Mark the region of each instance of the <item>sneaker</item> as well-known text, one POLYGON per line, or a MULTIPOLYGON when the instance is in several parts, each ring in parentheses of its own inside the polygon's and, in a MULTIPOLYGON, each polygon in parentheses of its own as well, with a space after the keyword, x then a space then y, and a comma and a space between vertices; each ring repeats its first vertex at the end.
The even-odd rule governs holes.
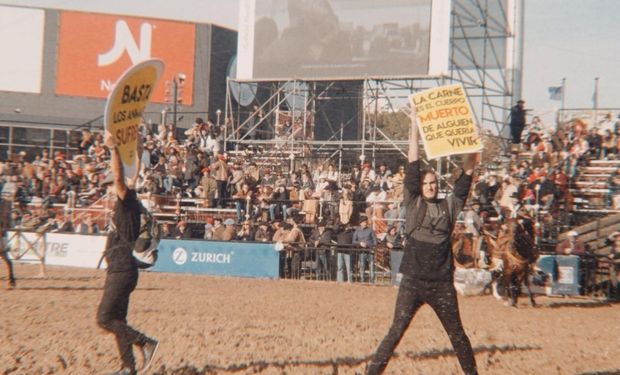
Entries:
POLYGON ((146 343, 141 347, 141 351, 143 356, 143 366, 141 371, 145 371, 150 365, 155 355, 159 345, 158 341, 151 339, 147 339, 146 343))
POLYGON ((15 288, 16 286, 16 280, 14 279, 10 279, 8 284, 8 288, 11 289, 15 288))

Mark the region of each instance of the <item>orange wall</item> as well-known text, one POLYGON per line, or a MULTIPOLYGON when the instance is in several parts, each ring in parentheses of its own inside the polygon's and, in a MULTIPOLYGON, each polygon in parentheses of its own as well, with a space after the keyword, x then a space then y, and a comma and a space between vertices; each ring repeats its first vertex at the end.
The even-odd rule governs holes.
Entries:
POLYGON ((170 81, 176 73, 185 73, 186 79, 182 91, 183 104, 191 105, 193 96, 195 41, 195 25, 188 23, 158 20, 132 17, 74 12, 60 12, 60 22, 58 44, 57 75, 55 93, 59 95, 105 98, 109 95, 110 83, 114 83, 126 69, 133 65, 129 51, 142 52, 142 54, 134 54, 136 58, 159 58, 165 62, 165 70, 152 98, 153 102, 164 103, 166 81, 170 81), (122 30, 125 25, 129 27, 129 34, 125 33, 122 53, 108 65, 100 65, 97 58, 112 50, 118 35, 117 30, 122 30), (151 39, 150 45, 147 37, 150 31, 151 39))

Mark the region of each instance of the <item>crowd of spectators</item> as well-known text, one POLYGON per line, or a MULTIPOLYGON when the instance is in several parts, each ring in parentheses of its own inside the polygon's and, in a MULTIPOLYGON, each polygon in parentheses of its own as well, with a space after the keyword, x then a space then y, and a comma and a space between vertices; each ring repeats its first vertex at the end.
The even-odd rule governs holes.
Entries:
MULTIPOLYGON (((355 164, 344 173, 328 162, 308 164, 300 161, 292 170, 288 160, 261 162, 261 151, 248 149, 240 153, 226 153, 223 146, 223 135, 219 125, 197 118, 194 125, 182 134, 170 126, 161 125, 152 131, 145 125, 140 128, 145 145, 141 157, 142 165, 137 189, 143 196, 145 205, 156 213, 163 197, 194 199, 198 207, 212 209, 202 224, 190 220, 179 211, 174 219, 161 221, 163 235, 171 238, 277 242, 291 245, 286 256, 289 275, 298 275, 304 255, 292 245, 306 244, 317 251, 317 266, 323 275, 327 273, 326 249, 328 244, 358 249, 333 254, 342 273, 337 277, 350 279, 352 256, 362 279, 366 273, 373 279, 376 264, 387 266, 389 249, 402 247, 404 209, 401 205, 403 194, 404 160, 399 164, 379 163, 375 168, 369 163, 355 164), (222 215, 224 211, 234 211, 233 215, 222 215)), ((527 127, 509 163, 498 169, 487 164, 478 174, 471 201, 462 216, 465 231, 478 238, 480 228, 491 218, 527 216, 539 223, 538 241, 551 241, 557 237, 556 215, 560 208, 571 209, 570 181, 578 174, 578 166, 593 158, 615 158, 620 148, 620 125, 609 115, 601 123, 590 127, 579 118, 561 124, 551 131, 535 116, 527 127)), ((68 220, 66 216, 53 214, 51 208, 58 203, 70 208, 88 207, 105 196, 106 192, 100 185, 108 170, 109 152, 103 144, 103 133, 84 130, 78 151, 71 156, 57 150, 51 156, 47 148, 30 161, 21 153, 0 164, 0 190, 15 201, 14 225, 29 228, 44 227, 48 230, 97 234, 107 230, 106 225, 96 221, 89 215, 82 215, 75 221, 68 220)), ((609 183, 614 187, 615 180, 611 174, 609 183)))

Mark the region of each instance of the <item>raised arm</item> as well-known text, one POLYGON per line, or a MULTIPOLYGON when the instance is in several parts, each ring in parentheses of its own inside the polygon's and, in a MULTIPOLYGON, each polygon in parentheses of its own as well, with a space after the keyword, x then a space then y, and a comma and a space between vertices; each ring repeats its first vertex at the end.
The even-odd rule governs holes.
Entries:
POLYGON ((404 194, 403 204, 406 205, 413 199, 421 194, 420 185, 419 136, 419 130, 417 127, 417 121, 415 109, 410 113, 411 125, 409 135, 409 141, 408 160, 409 162, 405 169, 405 174, 403 182, 404 194))
POLYGON ((476 166, 478 163, 480 159, 480 153, 475 152, 477 153, 471 153, 466 155, 463 166, 464 173, 470 176, 472 176, 476 166))
POLYGON ((409 132, 409 140, 408 161, 411 163, 419 160, 419 131, 417 125, 417 115, 414 107, 413 109, 412 107, 410 115, 411 124, 409 132))
POLYGON ((110 149, 111 153, 111 170, 113 174, 114 182, 114 186, 117 196, 123 201, 128 190, 124 177, 124 173, 121 159, 118 148, 114 139, 111 133, 106 132, 105 142, 106 146, 110 149))

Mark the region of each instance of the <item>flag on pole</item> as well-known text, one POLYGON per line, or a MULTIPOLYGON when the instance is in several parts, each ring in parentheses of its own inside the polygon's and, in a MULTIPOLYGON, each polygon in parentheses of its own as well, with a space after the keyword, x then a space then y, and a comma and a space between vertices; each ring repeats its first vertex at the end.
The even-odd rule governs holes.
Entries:
POLYGON ((550 86, 552 87, 548 87, 549 97, 550 100, 561 100, 562 98, 562 96, 563 86, 550 86))

